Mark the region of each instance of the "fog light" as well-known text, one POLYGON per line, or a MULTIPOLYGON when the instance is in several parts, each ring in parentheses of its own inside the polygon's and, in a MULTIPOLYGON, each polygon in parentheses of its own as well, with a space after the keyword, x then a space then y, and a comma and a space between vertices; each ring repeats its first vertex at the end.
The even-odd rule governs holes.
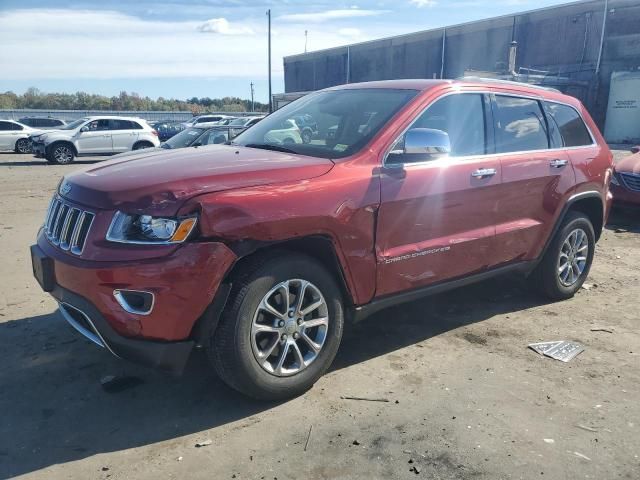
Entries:
POLYGON ((150 292, 133 290, 116 289, 113 293, 115 298, 123 309, 129 313, 140 315, 148 315, 153 309, 155 298, 154 294, 150 292))

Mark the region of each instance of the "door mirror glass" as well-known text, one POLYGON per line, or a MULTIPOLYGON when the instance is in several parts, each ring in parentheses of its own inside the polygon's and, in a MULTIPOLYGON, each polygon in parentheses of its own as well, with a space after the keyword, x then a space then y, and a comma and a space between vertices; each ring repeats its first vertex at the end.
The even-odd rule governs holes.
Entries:
POLYGON ((86 125, 82 127, 80 131, 81 132, 88 132, 89 130, 89 126, 86 126, 86 125))

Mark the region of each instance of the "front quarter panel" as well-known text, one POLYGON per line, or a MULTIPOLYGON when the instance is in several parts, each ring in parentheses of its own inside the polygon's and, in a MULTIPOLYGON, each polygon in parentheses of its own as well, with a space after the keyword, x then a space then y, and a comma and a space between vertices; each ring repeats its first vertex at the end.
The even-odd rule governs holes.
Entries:
POLYGON ((328 237, 333 244, 354 303, 359 304, 368 302, 374 296, 376 265, 374 247, 375 219, 379 202, 379 179, 374 166, 352 162, 344 162, 336 165, 329 173, 313 179, 245 188, 204 195, 196 198, 201 210, 200 232, 203 237, 220 240, 232 247, 249 244, 257 248, 311 235, 328 237))

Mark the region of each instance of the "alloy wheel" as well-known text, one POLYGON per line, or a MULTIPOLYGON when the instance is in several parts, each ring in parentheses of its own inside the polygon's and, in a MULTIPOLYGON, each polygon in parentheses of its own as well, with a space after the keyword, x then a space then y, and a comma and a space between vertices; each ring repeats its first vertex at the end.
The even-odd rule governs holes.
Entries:
POLYGON ((561 248, 557 264, 558 278, 563 286, 568 287, 574 285, 579 279, 586 268, 589 250, 589 243, 587 233, 583 230, 579 228, 571 231, 564 241, 561 248))
POLYGON ((310 282, 300 279, 291 279, 279 283, 264 295, 254 315, 251 331, 251 345, 256 360, 264 370, 278 377, 292 376, 303 370, 316 360, 324 345, 327 335, 329 320, 327 303, 319 289, 310 282))
POLYGON ((55 148, 53 155, 57 163, 70 163, 73 158, 73 153, 69 147, 62 145, 64 146, 59 146, 55 148))
POLYGON ((25 139, 21 139, 16 143, 16 147, 19 153, 23 154, 30 153, 31 149, 29 143, 29 141, 25 139))

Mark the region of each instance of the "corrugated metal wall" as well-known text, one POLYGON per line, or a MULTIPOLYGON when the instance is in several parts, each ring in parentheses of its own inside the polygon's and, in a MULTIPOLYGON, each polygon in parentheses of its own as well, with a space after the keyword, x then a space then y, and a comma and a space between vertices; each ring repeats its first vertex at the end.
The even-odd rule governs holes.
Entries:
POLYGON ((615 71, 630 71, 640 69, 640 2, 636 0, 609 0, 600 70, 596 75, 605 4, 605 0, 597 0, 577 3, 438 29, 288 57, 284 58, 285 92, 315 90, 341 84, 375 80, 401 78, 440 78, 442 68, 443 78, 456 78, 471 70, 503 72, 507 69, 509 43, 513 40, 518 42, 517 67, 521 69, 534 69, 548 72, 545 82, 581 99, 585 103, 600 126, 603 128, 611 73, 615 71), (442 61, 444 35, 444 64, 442 61))

